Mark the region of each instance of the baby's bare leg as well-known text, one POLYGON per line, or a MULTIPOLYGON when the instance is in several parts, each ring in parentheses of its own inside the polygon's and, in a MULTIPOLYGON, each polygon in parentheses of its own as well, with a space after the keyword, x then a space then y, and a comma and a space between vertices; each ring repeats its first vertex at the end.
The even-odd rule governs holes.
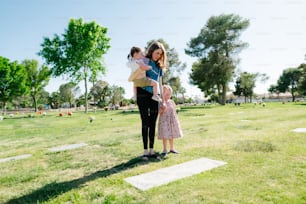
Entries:
POLYGON ((137 87, 134 86, 133 88, 134 96, 135 100, 137 97, 137 87))
POLYGON ((161 96, 158 96, 158 92, 157 87, 158 89, 158 83, 156 81, 152 80, 151 81, 151 85, 153 89, 153 94, 152 99, 156 101, 160 102, 163 100, 159 97, 161 96))

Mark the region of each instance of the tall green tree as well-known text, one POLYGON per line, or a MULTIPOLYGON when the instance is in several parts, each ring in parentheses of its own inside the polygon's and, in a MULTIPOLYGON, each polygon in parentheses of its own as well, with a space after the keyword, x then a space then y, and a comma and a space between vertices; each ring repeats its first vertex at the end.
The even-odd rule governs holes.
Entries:
POLYGON ((50 93, 45 90, 43 88, 38 94, 38 99, 37 103, 43 105, 49 104, 48 103, 49 101, 48 100, 50 95, 48 94, 50 93))
POLYGON ((298 90, 298 87, 299 81, 302 75, 301 69, 295 68, 287 68, 289 69, 285 69, 282 74, 279 78, 277 82, 277 86, 280 92, 284 93, 287 91, 289 91, 291 93, 292 97, 292 102, 296 101, 295 100, 296 94, 298 90))
POLYGON ((160 38, 160 39, 148 41, 146 49, 148 48, 151 43, 157 41, 163 44, 165 48, 167 57, 167 69, 163 76, 163 83, 171 85, 174 90, 178 90, 181 86, 181 81, 177 80, 179 79, 179 75, 184 71, 186 67, 186 63, 181 62, 179 59, 179 55, 175 48, 171 48, 167 42, 160 38), (178 82, 180 83, 175 83, 169 84, 174 81, 178 82))
POLYGON ((104 73, 106 68, 105 68, 102 57, 105 55, 110 47, 110 38, 106 37, 107 32, 107 28, 100 25, 95 22, 86 23, 81 19, 71 19, 69 22, 68 27, 62 36, 55 34, 54 38, 44 38, 42 45, 42 49, 38 54, 46 60, 46 63, 52 66, 52 72, 53 76, 67 75, 73 82, 78 83, 83 80, 85 88, 85 112, 88 113, 88 80, 91 79, 94 81, 98 73, 104 73))
POLYGON ((27 72, 27 78, 26 83, 29 88, 30 92, 30 95, 33 101, 34 109, 36 113, 37 110, 37 101, 41 90, 48 85, 50 78, 51 73, 48 67, 44 65, 40 67, 38 67, 38 61, 36 60, 24 60, 22 63, 25 68, 27 72))
POLYGON ((27 92, 27 88, 26 84, 27 74, 25 69, 23 65, 20 64, 15 61, 10 63, 9 59, 0 56, 0 102, 2 103, 3 111, 4 115, 6 112, 6 108, 7 102, 9 102, 18 97, 26 93, 27 92))
POLYGON ((273 84, 269 86, 271 87, 268 88, 269 93, 273 94, 273 93, 277 94, 278 99, 279 97, 280 92, 278 87, 276 86, 278 85, 273 84))
POLYGON ((74 103, 76 95, 76 93, 79 88, 75 83, 71 82, 68 83, 60 85, 59 89, 59 93, 60 99, 62 103, 69 103, 69 108, 71 108, 73 103, 74 103))
POLYGON ((60 96, 58 91, 54 92, 52 92, 49 97, 48 100, 48 102, 52 109, 56 109, 60 108, 61 103, 60 96))
POLYGON ((247 44, 238 40, 241 34, 249 25, 249 20, 241 18, 240 16, 233 14, 223 14, 218 16, 213 16, 209 18, 206 24, 201 30, 197 37, 192 38, 187 45, 187 49, 185 49, 185 54, 198 58, 198 62, 193 65, 192 72, 202 72, 205 70, 209 72, 200 74, 204 77, 202 78, 193 73, 190 74, 191 82, 198 86, 203 92, 210 92, 214 90, 218 90, 219 101, 221 104, 225 104, 226 96, 226 92, 228 87, 228 83, 232 80, 238 60, 236 59, 237 53, 247 46, 247 44), (210 84, 203 81, 206 79, 210 79, 210 84))
POLYGON ((298 69, 301 71, 301 76, 299 80, 298 90, 301 94, 305 96, 306 94, 306 64, 302 63, 304 64, 299 65, 298 69))
POLYGON ((98 80, 91 88, 90 90, 90 94, 95 98, 98 99, 98 103, 102 106, 105 106, 106 104, 106 97, 110 96, 111 95, 111 91, 107 82, 102 80, 98 80))
POLYGON ((182 95, 182 101, 181 101, 184 105, 185 101, 185 95, 184 94, 186 93, 186 89, 184 87, 180 87, 178 91, 178 93, 182 95))
POLYGON ((111 95, 110 94, 111 99, 110 97, 110 102, 114 105, 119 104, 123 101, 124 97, 125 91, 123 87, 119 87, 119 86, 114 85, 110 87, 111 95))
POLYGON ((239 96, 243 95, 245 98, 245 103, 247 103, 247 99, 249 99, 249 102, 252 102, 252 98, 254 93, 254 89, 256 86, 256 82, 260 77, 261 81, 266 81, 268 78, 265 74, 255 73, 242 72, 239 76, 236 81, 235 88, 235 92, 234 90, 233 94, 239 96))
POLYGON ((205 93, 204 94, 208 96, 214 93, 215 93, 216 89, 214 76, 213 73, 213 66, 209 60, 207 59, 209 58, 204 57, 193 63, 192 68, 190 75, 190 82, 195 85, 201 90, 205 93))

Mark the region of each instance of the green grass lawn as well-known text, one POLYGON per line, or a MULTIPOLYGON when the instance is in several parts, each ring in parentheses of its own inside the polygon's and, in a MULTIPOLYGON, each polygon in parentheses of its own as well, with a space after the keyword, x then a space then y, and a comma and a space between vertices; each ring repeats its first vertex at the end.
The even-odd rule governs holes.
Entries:
MULTIPOLYGON (((139 159, 143 151, 142 147, 140 119, 138 112, 108 111, 98 111, 94 113, 85 114, 81 112, 74 113, 72 117, 65 116, 59 117, 57 113, 48 112, 46 117, 36 115, 33 119, 20 115, 0 121, 0 159, 25 154, 32 154, 31 158, 0 163, 0 203, 132 203, 306 203, 306 133, 296 133, 291 131, 296 128, 306 128, 306 103, 267 103, 266 107, 250 104, 238 106, 231 105, 221 106, 203 106, 181 107, 179 115, 184 134, 183 138, 175 140, 175 147, 182 153, 178 155, 169 154, 163 161, 151 160, 146 162, 139 159), (225 166, 217 168, 158 187, 145 191, 138 190, 123 180, 128 177, 189 161, 202 157, 228 162, 225 166), (87 146, 63 152, 48 152, 50 147, 86 142, 87 146), (88 121, 90 114, 96 117, 92 124, 88 121)), ((162 152, 162 146, 161 141, 156 139, 155 151, 162 152)))

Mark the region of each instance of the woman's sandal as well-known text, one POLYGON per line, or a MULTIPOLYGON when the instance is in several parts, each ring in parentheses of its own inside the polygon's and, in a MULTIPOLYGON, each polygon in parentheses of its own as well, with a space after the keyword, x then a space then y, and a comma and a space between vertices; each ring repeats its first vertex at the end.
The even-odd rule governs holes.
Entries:
POLYGON ((142 155, 142 160, 147 161, 148 161, 149 157, 149 155, 142 155))

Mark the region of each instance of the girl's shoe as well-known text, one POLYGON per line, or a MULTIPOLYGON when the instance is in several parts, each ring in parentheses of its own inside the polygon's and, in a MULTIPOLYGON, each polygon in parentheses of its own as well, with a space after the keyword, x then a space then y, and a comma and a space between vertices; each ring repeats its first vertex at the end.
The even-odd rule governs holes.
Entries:
POLYGON ((179 152, 175 150, 170 150, 169 153, 178 154, 179 154, 179 152))
POLYGON ((161 155, 163 157, 165 157, 167 154, 167 152, 162 152, 161 155))

